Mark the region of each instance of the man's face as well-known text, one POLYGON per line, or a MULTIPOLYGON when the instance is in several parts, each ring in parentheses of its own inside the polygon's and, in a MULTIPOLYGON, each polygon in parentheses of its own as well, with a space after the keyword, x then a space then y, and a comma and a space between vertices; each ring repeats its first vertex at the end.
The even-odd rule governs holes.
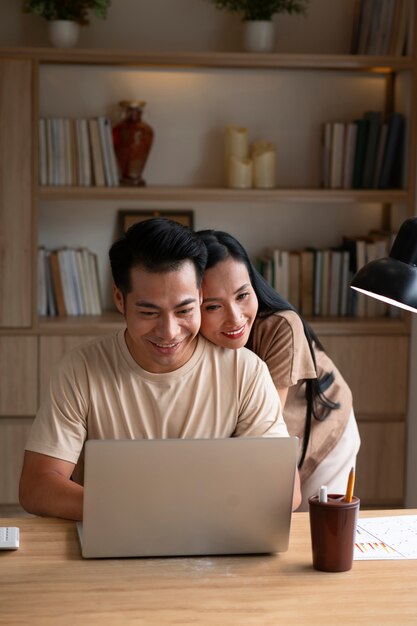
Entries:
POLYGON ((191 261, 185 261, 179 269, 162 273, 152 273, 139 266, 131 269, 131 290, 124 301, 122 293, 113 285, 115 303, 119 311, 125 316, 127 328, 126 335, 126 343, 133 358, 145 370, 155 373, 163 373, 177 370, 190 359, 196 346, 196 338, 200 325, 200 314, 201 294, 198 288, 195 268, 191 261))

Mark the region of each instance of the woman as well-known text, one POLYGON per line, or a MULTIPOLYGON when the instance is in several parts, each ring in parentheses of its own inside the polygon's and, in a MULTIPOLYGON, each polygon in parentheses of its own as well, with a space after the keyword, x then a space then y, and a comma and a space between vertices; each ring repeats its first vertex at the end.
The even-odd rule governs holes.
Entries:
POLYGON ((299 467, 303 502, 298 510, 308 510, 308 497, 317 493, 321 485, 327 485, 329 493, 344 493, 350 469, 355 463, 360 444, 360 439, 352 407, 352 394, 347 384, 324 350, 314 332, 290 304, 283 299, 257 272, 241 244, 231 235, 222 231, 206 230, 197 233, 207 246, 208 260, 203 280, 203 293, 201 333, 212 342, 227 348, 248 347, 267 363, 281 400, 285 420, 290 434, 300 437, 299 467))

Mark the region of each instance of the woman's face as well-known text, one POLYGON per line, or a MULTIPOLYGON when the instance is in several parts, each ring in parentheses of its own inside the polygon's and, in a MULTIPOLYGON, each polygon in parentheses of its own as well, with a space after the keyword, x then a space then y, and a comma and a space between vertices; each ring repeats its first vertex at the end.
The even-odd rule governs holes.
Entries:
POLYGON ((203 296, 203 302, 201 308, 201 325, 200 332, 211 342, 223 347, 235 349, 242 347, 247 343, 252 326, 257 314, 258 304, 257 298, 251 284, 248 272, 244 263, 230 258, 205 271, 202 284, 203 296))

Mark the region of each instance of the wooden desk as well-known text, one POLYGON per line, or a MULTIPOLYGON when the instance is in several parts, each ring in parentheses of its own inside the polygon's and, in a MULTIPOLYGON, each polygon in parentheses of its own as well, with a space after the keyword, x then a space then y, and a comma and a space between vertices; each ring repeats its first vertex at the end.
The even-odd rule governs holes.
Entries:
MULTIPOLYGON (((34 518, 2 519, 0 525, 19 526, 21 530, 21 547, 17 551, 0 553, 0 624, 78 625, 127 624, 154 624, 247 625, 333 625, 345 626, 351 624, 394 625, 417 624, 417 560, 355 562, 350 572, 334 574, 318 572, 312 569, 308 519, 308 513, 298 513, 293 516, 290 550, 278 555, 223 557, 85 560, 81 557, 74 523, 62 520, 34 518)), ((417 511, 362 512, 361 516, 408 513, 415 515, 417 511)))

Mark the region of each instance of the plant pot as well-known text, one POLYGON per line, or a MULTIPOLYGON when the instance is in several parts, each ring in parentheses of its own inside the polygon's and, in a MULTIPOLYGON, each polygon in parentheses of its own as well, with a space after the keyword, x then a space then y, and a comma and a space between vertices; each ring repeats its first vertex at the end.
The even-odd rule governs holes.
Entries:
POLYGON ((243 39, 243 46, 245 51, 250 52, 271 52, 274 50, 275 38, 275 31, 273 21, 251 21, 249 20, 244 22, 243 39))
POLYGON ((61 48, 69 48, 74 46, 78 41, 80 29, 80 25, 75 22, 67 20, 53 20, 49 22, 49 37, 53 46, 61 48))

